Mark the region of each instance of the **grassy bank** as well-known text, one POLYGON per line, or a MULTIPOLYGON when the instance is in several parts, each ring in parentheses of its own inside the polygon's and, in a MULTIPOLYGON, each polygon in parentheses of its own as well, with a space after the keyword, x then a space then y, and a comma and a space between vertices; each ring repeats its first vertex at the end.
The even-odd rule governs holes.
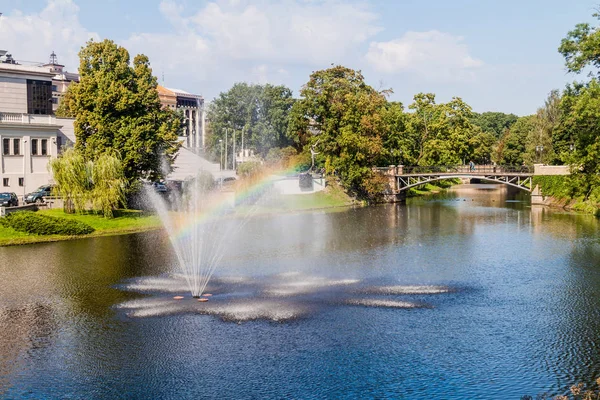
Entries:
POLYGON ((37 211, 41 214, 71 219, 79 221, 89 225, 95 229, 94 233, 88 235, 78 236, 52 235, 36 235, 20 232, 8 227, 0 226, 0 246, 66 240, 78 238, 101 236, 140 232, 159 228, 161 225, 157 216, 145 214, 139 211, 133 210, 120 210, 115 213, 115 218, 109 219, 103 217, 95 214, 66 214, 60 209, 37 211))
MULTIPOLYGON (((161 223, 157 215, 152 215, 135 210, 119 210, 115 212, 115 218, 109 219, 93 213, 81 214, 65 214, 62 209, 37 211, 40 214, 76 220, 93 227, 96 231, 88 235, 76 236, 54 235, 35 235, 17 231, 10 227, 0 226, 0 246, 25 244, 66 240, 81 238, 114 235, 141 232, 161 228, 161 223)), ((267 204, 252 211, 260 214, 340 207, 352 204, 352 199, 348 197, 341 187, 336 184, 332 184, 323 191, 310 194, 280 196, 267 204)), ((235 210, 244 213, 244 206, 235 210)))
POLYGON ((406 197, 416 197, 434 194, 438 193, 460 183, 460 180, 454 179, 450 179, 448 180, 441 180, 434 183, 429 183, 409 189, 406 197))
POLYGON ((595 215, 600 218, 600 187, 594 188, 586 200, 584 196, 573 196, 572 193, 577 191, 572 189, 572 183, 569 176, 533 176, 533 186, 539 185, 540 190, 544 196, 551 196, 553 206, 561 207, 566 209, 573 210, 595 215))

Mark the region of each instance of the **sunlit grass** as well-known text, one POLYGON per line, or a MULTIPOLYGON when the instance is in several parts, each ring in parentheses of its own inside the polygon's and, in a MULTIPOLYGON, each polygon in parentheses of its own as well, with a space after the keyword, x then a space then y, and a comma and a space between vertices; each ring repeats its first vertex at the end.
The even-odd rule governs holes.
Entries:
MULTIPOLYGON (((79 237, 90 237, 125 233, 140 232, 161 227, 160 219, 155 215, 149 215, 137 210, 121 210, 115 211, 115 218, 105 218, 101 215, 92 213, 80 214, 67 214, 61 209, 40 210, 39 213, 52 216, 73 219, 87 224, 93 227, 96 231, 90 235, 78 236, 79 237)), ((50 235, 46 236, 34 235, 16 231, 12 228, 4 227, 0 226, 0 246, 5 245, 21 244, 72 239, 72 236, 58 235, 50 235)))

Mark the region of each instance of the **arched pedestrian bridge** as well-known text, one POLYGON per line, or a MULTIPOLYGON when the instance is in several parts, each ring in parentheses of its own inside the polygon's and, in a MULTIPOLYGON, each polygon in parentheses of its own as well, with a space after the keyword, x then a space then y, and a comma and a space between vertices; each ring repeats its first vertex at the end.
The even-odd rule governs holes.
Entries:
POLYGON ((468 166, 459 165, 461 166, 433 166, 423 167, 419 166, 407 167, 403 166, 397 173, 396 177, 397 181, 397 190, 402 191, 431 182, 447 179, 479 179, 486 182, 506 184, 530 192, 532 189, 532 178, 534 174, 534 167, 526 166, 496 166, 488 165, 476 166, 473 170, 468 166))
POLYGON ((505 184, 529 192, 533 192, 532 177, 538 175, 569 175, 569 166, 551 166, 540 164, 532 166, 479 165, 473 169, 466 165, 442 166, 391 166, 377 169, 389 177, 389 187, 386 195, 403 195, 408 189, 436 181, 448 179, 479 179, 486 182, 505 184))

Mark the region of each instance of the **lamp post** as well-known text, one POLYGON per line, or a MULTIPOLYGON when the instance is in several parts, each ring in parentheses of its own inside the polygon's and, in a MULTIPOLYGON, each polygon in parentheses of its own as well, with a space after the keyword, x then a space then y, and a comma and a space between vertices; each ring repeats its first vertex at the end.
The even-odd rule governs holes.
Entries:
POLYGON ((223 168, 223 152, 222 139, 219 140, 220 148, 220 166, 222 170, 223 168))
POLYGON ((542 146, 544 145, 538 145, 540 146, 536 146, 536 153, 538 157, 537 158, 538 163, 539 163, 541 155, 542 155, 544 147, 542 146))

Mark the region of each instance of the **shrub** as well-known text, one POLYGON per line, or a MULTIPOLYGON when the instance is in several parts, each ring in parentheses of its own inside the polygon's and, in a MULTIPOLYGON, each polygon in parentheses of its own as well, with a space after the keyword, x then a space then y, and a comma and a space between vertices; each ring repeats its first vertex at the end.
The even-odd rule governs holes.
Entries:
POLYGON ((244 177, 251 176, 258 173, 259 172, 261 168, 261 164, 257 162, 245 162, 238 165, 238 170, 237 172, 240 176, 244 177))
POLYGON ((94 232, 94 228, 84 223, 74 220, 61 217, 55 217, 24 211, 26 212, 18 212, 10 214, 3 218, 2 225, 10 227, 18 231, 32 234, 43 235, 51 235, 55 234, 68 235, 84 235, 94 232))

